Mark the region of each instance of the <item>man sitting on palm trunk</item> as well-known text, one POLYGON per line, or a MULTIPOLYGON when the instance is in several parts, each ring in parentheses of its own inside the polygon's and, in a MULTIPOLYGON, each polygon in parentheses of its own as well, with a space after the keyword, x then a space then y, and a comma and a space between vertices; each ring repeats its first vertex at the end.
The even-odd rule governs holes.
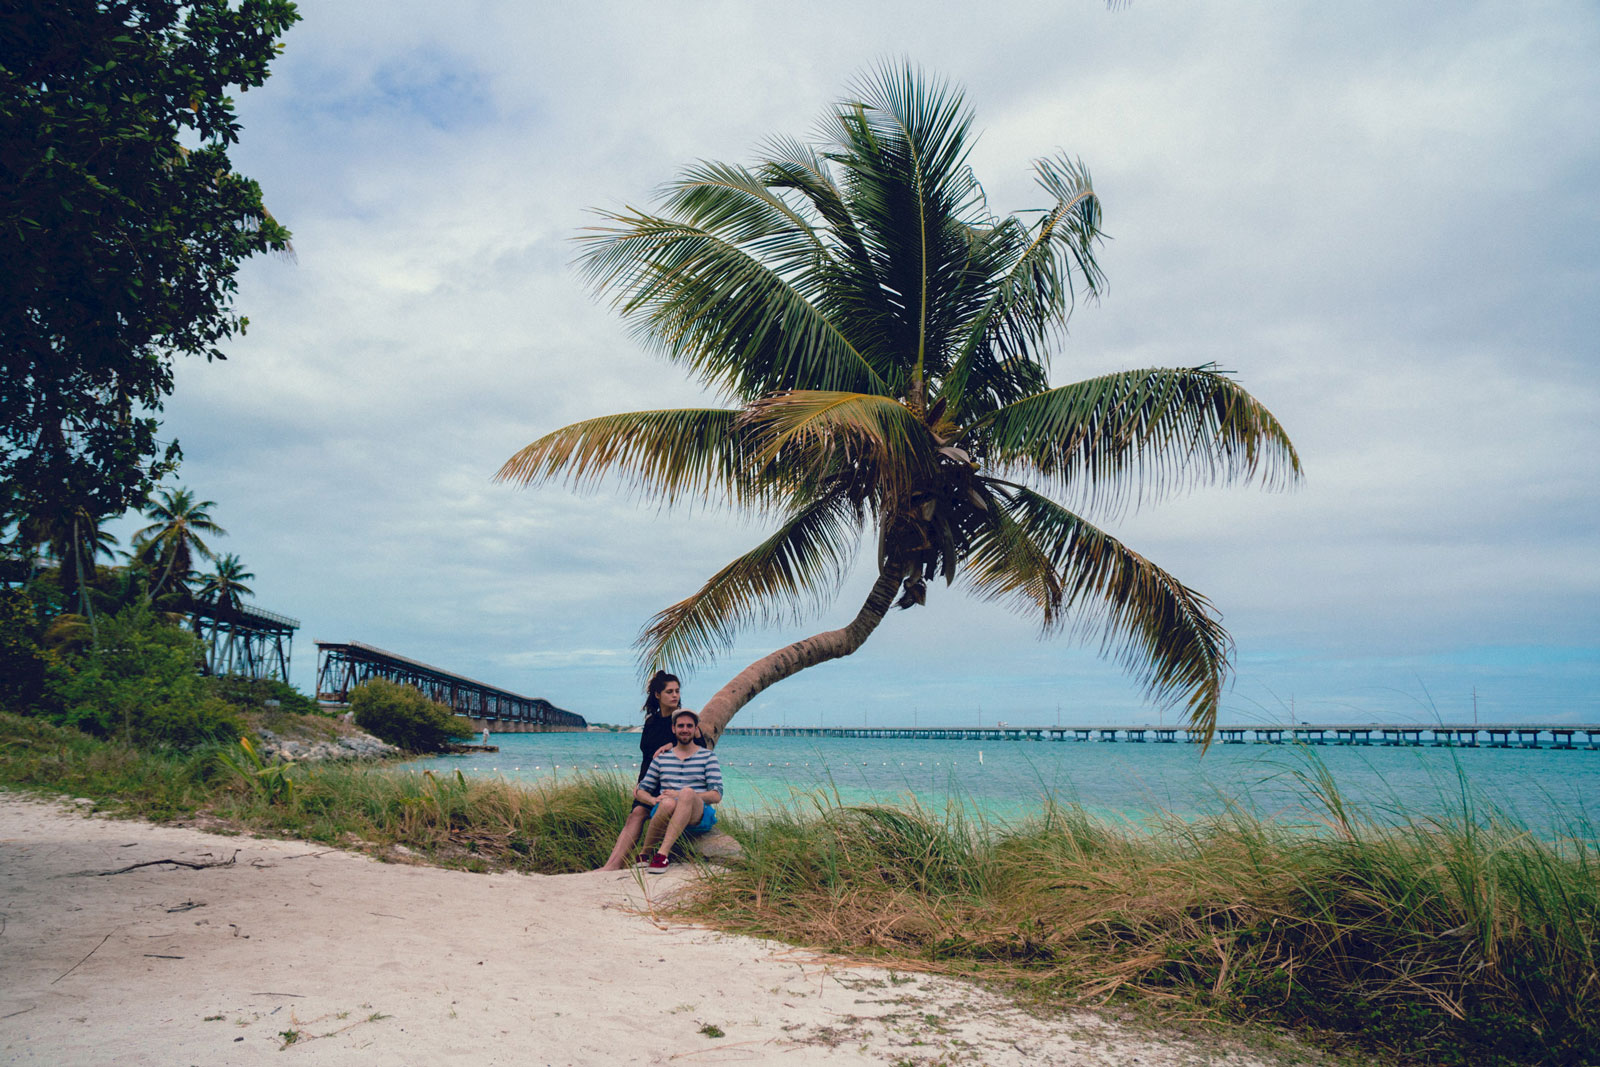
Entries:
POLYGON ((674 744, 672 748, 657 755, 636 788, 635 798, 653 806, 640 862, 647 862, 649 874, 664 873, 668 867, 670 850, 683 833, 697 834, 709 831, 717 822, 713 805, 721 802, 723 785, 719 762, 711 750, 697 747, 694 742, 699 725, 698 717, 693 711, 680 710, 672 718, 674 744))

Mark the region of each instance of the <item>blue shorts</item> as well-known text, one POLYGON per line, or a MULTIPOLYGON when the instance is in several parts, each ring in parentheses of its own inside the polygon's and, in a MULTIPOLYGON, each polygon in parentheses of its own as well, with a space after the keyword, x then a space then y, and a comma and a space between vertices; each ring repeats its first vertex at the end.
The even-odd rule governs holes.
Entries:
MULTIPOLYGON (((709 832, 715 826, 717 819, 715 808, 709 804, 704 804, 703 813, 699 821, 687 827, 684 832, 690 834, 697 834, 709 832)), ((650 808, 647 818, 654 818, 658 805, 650 808)))

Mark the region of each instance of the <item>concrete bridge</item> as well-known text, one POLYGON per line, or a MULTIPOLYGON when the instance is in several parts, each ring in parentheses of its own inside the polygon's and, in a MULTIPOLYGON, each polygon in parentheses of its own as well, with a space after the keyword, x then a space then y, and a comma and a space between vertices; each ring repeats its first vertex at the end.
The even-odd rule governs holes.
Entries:
MULTIPOLYGON (((1320 745, 1589 749, 1600 750, 1600 724, 1528 723, 1451 723, 1233 724, 1218 725, 1214 740, 1223 744, 1270 744, 1297 743, 1320 745)), ((1199 743, 1201 735, 1182 726, 1144 724, 1140 725, 1016 726, 1000 722, 992 726, 877 727, 788 727, 728 727, 724 735, 834 737, 939 740, 990 740, 1147 743, 1199 743)))

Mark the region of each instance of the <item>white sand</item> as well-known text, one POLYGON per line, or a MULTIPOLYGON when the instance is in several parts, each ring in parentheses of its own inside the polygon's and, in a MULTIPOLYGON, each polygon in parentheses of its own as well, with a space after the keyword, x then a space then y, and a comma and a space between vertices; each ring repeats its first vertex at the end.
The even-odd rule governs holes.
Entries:
POLYGON ((299 842, 251 839, 96 817, 0 793, 0 1061, 10 1064, 84 1065, 383 1064, 561 1065, 770 1063, 793 1064, 1259 1064, 1261 1056, 1124 1026, 1085 1012, 1043 1022, 963 983, 827 961, 784 946, 660 921, 650 907, 692 874, 479 875, 397 864, 299 842), (110 876, 101 873, 152 860, 225 861, 232 865, 195 870, 161 864, 110 876))

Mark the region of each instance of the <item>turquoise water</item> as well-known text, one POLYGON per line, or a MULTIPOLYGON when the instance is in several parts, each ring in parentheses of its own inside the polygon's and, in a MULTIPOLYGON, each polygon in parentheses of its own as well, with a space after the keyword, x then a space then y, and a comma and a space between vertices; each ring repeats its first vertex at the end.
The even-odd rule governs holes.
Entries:
MULTIPOLYGON (((1596 815, 1590 807, 1600 795, 1600 751, 1326 747, 1309 750, 1273 745, 1215 745, 1202 757, 1197 746, 1033 741, 938 741, 731 736, 717 748, 727 785, 725 806, 736 811, 807 807, 819 796, 845 803, 917 803, 937 810, 957 802, 991 820, 1008 821, 1041 809, 1047 797, 1079 803, 1098 816, 1136 821, 1164 811, 1186 818, 1221 812, 1229 802, 1241 803, 1256 813, 1295 822, 1318 819, 1300 779, 1320 758, 1347 801, 1382 820, 1399 815, 1436 815, 1459 809, 1463 778, 1477 801, 1498 805, 1538 832, 1562 835, 1596 815)), ((639 763, 636 733, 493 734, 500 752, 439 757, 405 766, 534 783, 605 770, 633 779, 639 763)))

